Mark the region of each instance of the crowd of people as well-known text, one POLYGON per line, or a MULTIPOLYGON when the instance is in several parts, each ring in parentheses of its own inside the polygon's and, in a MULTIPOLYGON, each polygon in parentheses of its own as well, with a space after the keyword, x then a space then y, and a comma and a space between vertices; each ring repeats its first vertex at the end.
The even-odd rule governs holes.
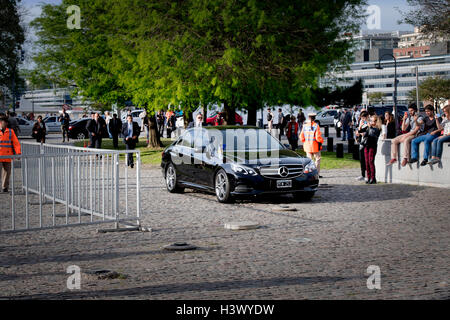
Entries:
MULTIPOLYGON (((368 184, 377 184, 376 177, 375 159, 378 149, 379 138, 391 140, 391 160, 386 164, 390 166, 398 161, 398 146, 402 144, 401 166, 405 167, 408 164, 413 164, 419 161, 419 145, 424 142, 424 153, 420 166, 439 164, 441 161, 444 143, 450 142, 450 105, 444 106, 442 116, 436 116, 433 106, 428 105, 424 108, 426 116, 420 116, 416 104, 412 103, 401 119, 398 130, 392 112, 386 111, 383 116, 377 115, 374 108, 361 109, 355 108, 344 108, 338 111, 337 118, 337 126, 342 132, 342 141, 353 139, 358 144, 361 173, 357 180, 364 181, 368 184)), ((285 132, 292 150, 298 150, 300 140, 303 144, 303 149, 309 158, 314 160, 319 171, 323 139, 318 125, 315 121, 316 114, 309 114, 307 122, 301 110, 297 117, 290 115, 284 116, 281 109, 278 109, 278 117, 279 141, 285 132)), ((273 122, 275 117, 270 109, 268 109, 267 120, 270 134, 274 126, 273 122)))

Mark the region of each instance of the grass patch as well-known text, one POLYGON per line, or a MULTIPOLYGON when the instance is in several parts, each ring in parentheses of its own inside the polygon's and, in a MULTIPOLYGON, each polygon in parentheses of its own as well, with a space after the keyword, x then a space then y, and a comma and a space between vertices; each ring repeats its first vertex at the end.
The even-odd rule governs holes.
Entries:
MULTIPOLYGON (((331 152, 322 152, 321 169, 325 170, 342 169, 348 169, 359 168, 360 164, 358 160, 353 160, 352 154, 345 153, 343 158, 336 158, 336 154, 331 152)), ((168 139, 161 139, 164 146, 163 148, 148 148, 145 141, 140 141, 136 148, 141 151, 141 163, 151 165, 160 165, 161 161, 161 154, 164 149, 172 143, 172 140, 168 139)), ((104 139, 102 142, 102 149, 114 150, 112 140, 108 139, 104 139)), ((81 140, 74 143, 74 145, 78 147, 83 147, 85 142, 88 144, 88 140, 81 140)), ((125 145, 121 139, 119 139, 119 150, 124 150, 126 149, 125 145)), ((301 151, 297 151, 298 154, 305 156, 305 152, 301 151)), ((121 159, 125 157, 122 155, 121 159)))
MULTIPOLYGON (((151 165, 160 165, 161 161, 161 155, 163 150, 173 142, 172 140, 168 139, 160 139, 164 146, 163 148, 147 148, 147 145, 145 141, 140 141, 135 148, 141 151, 141 163, 151 165)), ((102 139, 102 149, 114 150, 113 143, 111 139, 102 139)), ((73 143, 77 147, 84 147, 84 144, 88 145, 89 141, 87 140, 80 140, 73 143)), ((119 150, 126 150, 126 147, 122 139, 119 139, 119 150)), ((124 154, 119 158, 124 159, 124 154)))
MULTIPOLYGON (((344 153, 344 158, 337 158, 336 153, 330 152, 321 152, 321 170, 347 169, 352 169, 360 167, 360 163, 358 160, 354 160, 352 154, 344 153)), ((297 151, 297 153, 303 156, 306 156, 306 153, 303 151, 297 151)))

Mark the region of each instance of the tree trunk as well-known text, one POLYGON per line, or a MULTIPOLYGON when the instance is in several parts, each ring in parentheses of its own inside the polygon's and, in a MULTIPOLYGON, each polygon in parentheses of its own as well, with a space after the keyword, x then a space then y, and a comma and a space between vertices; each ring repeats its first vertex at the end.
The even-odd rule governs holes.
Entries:
POLYGON ((233 107, 228 102, 224 102, 224 108, 225 118, 224 125, 235 125, 235 111, 233 107))
POLYGON ((249 105, 248 113, 247 124, 248 125, 256 126, 257 124, 257 111, 258 113, 257 106, 255 105, 249 105))
POLYGON ((184 127, 185 129, 188 128, 189 124, 190 123, 194 121, 193 118, 193 112, 191 111, 187 112, 183 112, 184 127))
POLYGON ((149 143, 148 147, 153 148, 163 147, 164 146, 161 141, 158 129, 156 115, 150 115, 152 116, 148 116, 149 121, 149 143))

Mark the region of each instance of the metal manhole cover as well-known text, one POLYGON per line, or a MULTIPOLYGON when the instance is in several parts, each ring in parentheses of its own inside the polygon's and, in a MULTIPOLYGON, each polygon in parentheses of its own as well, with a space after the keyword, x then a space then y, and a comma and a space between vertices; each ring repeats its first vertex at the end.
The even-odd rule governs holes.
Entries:
POLYGON ((193 250, 197 249, 197 247, 193 245, 183 242, 176 242, 178 243, 171 244, 163 247, 164 250, 175 251, 182 251, 193 250))
POLYGON ((278 205, 280 206, 273 207, 272 210, 282 212, 294 212, 298 211, 297 208, 286 205, 278 205))
POLYGON ((244 221, 242 222, 234 222, 226 223, 225 225, 225 229, 232 230, 252 230, 257 229, 261 226, 257 223, 248 221, 244 221))

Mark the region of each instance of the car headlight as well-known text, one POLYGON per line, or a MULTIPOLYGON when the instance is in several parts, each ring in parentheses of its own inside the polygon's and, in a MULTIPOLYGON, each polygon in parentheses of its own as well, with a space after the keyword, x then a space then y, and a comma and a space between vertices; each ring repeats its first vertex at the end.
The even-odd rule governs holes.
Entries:
POLYGON ((257 175, 257 172, 251 168, 244 166, 241 165, 231 164, 231 168, 234 172, 246 175, 250 175, 255 176, 257 175))
POLYGON ((312 173, 312 172, 317 170, 317 168, 314 162, 312 161, 310 161, 304 168, 304 172, 305 174, 312 173))

